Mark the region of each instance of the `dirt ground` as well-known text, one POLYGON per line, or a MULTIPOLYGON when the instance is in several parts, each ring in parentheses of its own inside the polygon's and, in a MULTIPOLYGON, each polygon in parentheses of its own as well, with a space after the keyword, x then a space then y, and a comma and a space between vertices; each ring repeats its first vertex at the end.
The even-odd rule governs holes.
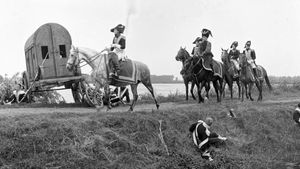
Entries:
MULTIPOLYGON (((0 107, 0 116, 11 116, 26 115, 35 114, 54 113, 58 112, 65 113, 73 112, 74 113, 92 113, 97 112, 96 108, 85 107, 81 105, 72 104, 50 105, 38 104, 34 104, 30 105, 26 104, 27 105, 11 105, 13 106, 8 105, 0 107)), ((161 103, 159 109, 160 111, 173 110, 185 108, 197 107, 202 106, 195 101, 187 101, 185 102, 171 102, 161 103)), ((272 99, 264 100, 259 103, 268 105, 270 104, 295 103, 295 104, 300 102, 300 98, 293 97, 284 98, 272 99)), ((105 106, 100 109, 99 113, 119 113, 123 112, 128 111, 130 105, 120 105, 122 106, 114 107, 108 111, 105 106)), ((134 109, 134 111, 140 111, 151 112, 156 109, 155 104, 148 103, 146 104, 140 104, 138 103, 134 109)), ((220 104, 223 105, 230 104, 231 100, 227 98, 220 104)), ((215 104, 215 101, 212 99, 201 105, 211 104, 215 104)), ((234 99, 235 104, 238 99, 234 99)), ((245 101, 245 103, 249 103, 249 101, 245 101)))

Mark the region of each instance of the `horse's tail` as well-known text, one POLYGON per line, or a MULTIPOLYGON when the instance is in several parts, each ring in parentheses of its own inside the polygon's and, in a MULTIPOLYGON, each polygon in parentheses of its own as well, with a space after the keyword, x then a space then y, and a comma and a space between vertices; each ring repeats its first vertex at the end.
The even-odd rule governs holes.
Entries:
POLYGON ((262 67, 265 80, 267 85, 269 89, 269 91, 272 91, 273 89, 269 80, 266 70, 262 67))
POLYGON ((267 74, 265 74, 265 77, 264 77, 270 91, 274 90, 273 89, 271 85, 267 74))

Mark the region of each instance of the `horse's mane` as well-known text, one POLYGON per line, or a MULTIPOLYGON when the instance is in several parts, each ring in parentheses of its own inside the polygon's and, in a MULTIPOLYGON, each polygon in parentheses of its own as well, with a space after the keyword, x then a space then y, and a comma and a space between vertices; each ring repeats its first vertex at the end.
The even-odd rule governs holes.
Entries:
POLYGON ((89 48, 83 47, 78 47, 78 51, 79 51, 84 54, 90 57, 96 55, 98 52, 95 50, 89 48))

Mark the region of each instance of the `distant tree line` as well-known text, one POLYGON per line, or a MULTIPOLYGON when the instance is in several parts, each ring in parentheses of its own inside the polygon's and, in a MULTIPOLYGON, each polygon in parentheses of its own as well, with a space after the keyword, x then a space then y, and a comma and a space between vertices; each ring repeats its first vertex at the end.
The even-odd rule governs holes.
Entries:
POLYGON ((172 75, 151 75, 151 82, 154 83, 181 83, 184 81, 179 80, 172 75))
POLYGON ((279 84, 283 83, 290 84, 300 83, 300 76, 269 76, 269 79, 272 84, 279 84))

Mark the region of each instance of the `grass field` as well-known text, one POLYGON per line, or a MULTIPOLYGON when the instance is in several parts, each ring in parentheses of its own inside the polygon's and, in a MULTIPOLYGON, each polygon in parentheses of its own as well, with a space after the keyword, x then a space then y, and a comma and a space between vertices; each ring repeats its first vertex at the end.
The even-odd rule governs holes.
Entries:
POLYGON ((78 168, 86 168, 133 169, 137 168, 148 169, 230 169, 259 169, 270 168, 274 169, 289 168, 300 168, 300 126, 296 125, 292 119, 292 114, 298 102, 300 91, 296 88, 290 88, 284 89, 280 87, 271 92, 264 92, 264 102, 241 102, 237 99, 231 100, 227 98, 220 104, 216 103, 215 98, 203 104, 199 104, 194 101, 187 102, 178 94, 158 98, 162 102, 161 109, 157 111, 151 101, 144 96, 133 113, 126 112, 129 107, 121 107, 109 112, 103 111, 97 112, 90 108, 27 108, 17 107, 13 108, 3 107, 0 114, 0 169, 21 168, 47 168, 51 169, 78 168), (215 121, 211 130, 229 138, 224 145, 213 149, 214 161, 210 163, 200 158, 200 154, 194 146, 188 129, 191 124, 208 116, 212 116, 215 121), (230 108, 235 109, 236 118, 232 118, 227 115, 230 108), (166 148, 159 135, 161 129, 166 148), (160 128, 160 119, 162 123, 160 128))

